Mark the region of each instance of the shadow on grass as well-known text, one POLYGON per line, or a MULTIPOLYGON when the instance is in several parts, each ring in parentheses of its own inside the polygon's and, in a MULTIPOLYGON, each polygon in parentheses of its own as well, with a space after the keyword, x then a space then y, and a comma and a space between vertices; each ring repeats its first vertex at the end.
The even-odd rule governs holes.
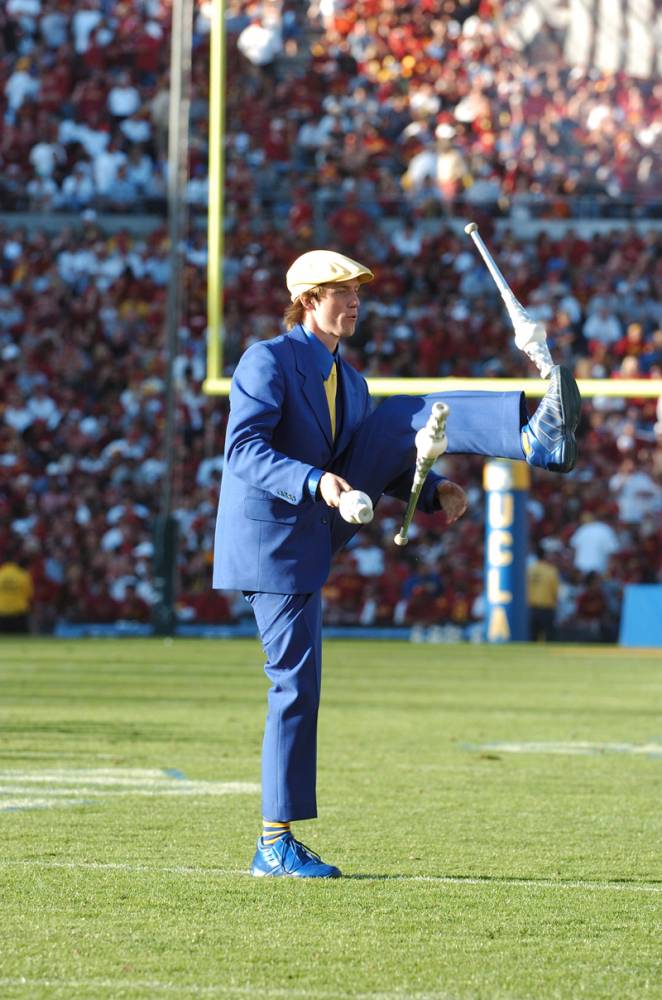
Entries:
POLYGON ((512 885, 521 884, 525 886, 537 885, 542 886, 600 886, 617 888, 622 887, 639 887, 662 886, 662 879, 644 879, 620 878, 603 880, 595 878, 578 876, 574 878, 548 878, 532 876, 511 876, 426 874, 382 873, 378 874, 364 873, 343 874, 343 879, 361 881, 421 881, 440 882, 452 884, 477 884, 512 885))

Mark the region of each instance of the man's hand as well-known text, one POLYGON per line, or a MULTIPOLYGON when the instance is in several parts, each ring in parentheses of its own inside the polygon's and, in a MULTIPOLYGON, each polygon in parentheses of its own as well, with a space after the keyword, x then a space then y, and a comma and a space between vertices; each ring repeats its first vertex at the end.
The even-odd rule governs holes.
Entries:
POLYGON ((448 480, 444 480, 437 485, 437 493, 440 505, 446 516, 448 524, 451 524, 458 520, 467 510, 468 503, 466 495, 463 489, 457 484, 448 480))
POLYGON ((341 493, 351 491, 352 488, 343 478, 331 473, 324 473, 319 483, 319 491, 322 498, 329 507, 338 508, 341 493))

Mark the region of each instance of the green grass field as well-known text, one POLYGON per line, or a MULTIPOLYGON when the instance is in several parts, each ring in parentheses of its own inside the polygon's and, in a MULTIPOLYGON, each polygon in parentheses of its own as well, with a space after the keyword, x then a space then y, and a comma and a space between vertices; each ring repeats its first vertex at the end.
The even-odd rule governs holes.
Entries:
POLYGON ((662 997, 662 658, 658 652, 579 647, 465 647, 336 641, 327 643, 320 732, 319 821, 296 826, 299 837, 344 871, 339 881, 257 880, 246 874, 259 824, 259 752, 266 691, 260 646, 255 641, 33 641, 0 643, 0 824, 0 999, 13 998, 323 998, 474 1000, 633 1000, 662 997))

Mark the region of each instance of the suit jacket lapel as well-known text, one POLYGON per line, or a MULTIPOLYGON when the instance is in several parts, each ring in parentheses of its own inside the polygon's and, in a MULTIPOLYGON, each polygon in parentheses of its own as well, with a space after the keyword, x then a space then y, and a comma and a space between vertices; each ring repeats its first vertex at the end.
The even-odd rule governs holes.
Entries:
POLYGON ((317 421, 329 444, 333 445, 329 410, 326 395, 320 373, 314 364, 314 358, 313 353, 307 343, 306 337, 301 327, 295 327, 289 334, 294 349, 297 370, 302 378, 302 391, 312 409, 317 421))

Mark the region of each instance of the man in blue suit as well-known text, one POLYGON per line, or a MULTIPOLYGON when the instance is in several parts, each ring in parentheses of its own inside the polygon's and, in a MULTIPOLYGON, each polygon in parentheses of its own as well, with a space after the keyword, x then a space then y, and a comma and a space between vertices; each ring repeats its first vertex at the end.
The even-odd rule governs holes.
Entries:
MULTIPOLYGON (((446 429, 449 453, 468 453, 517 459, 555 471, 571 471, 576 460, 575 430, 579 418, 580 396, 568 370, 553 368, 549 390, 529 421, 523 393, 461 392, 389 398, 372 412, 366 382, 342 357, 338 346, 356 330, 361 285, 374 277, 367 267, 337 252, 320 250, 306 253, 295 261, 285 276, 292 303, 284 316, 288 333, 251 346, 241 358, 232 381, 224 466, 215 541, 214 588, 241 590, 252 607, 267 659, 265 670, 271 682, 262 756, 263 828, 251 869, 256 876, 337 877, 341 874, 294 838, 289 822, 316 817, 316 734, 321 682, 321 589, 329 573, 332 556, 359 529, 339 517, 340 494, 351 489, 364 490, 376 506, 383 493, 407 501, 411 487, 416 455, 414 436, 427 420, 434 402, 441 399, 451 407, 446 429)), ((418 506, 424 512, 444 511, 450 524, 467 510, 462 488, 431 471, 423 487, 418 506)))

